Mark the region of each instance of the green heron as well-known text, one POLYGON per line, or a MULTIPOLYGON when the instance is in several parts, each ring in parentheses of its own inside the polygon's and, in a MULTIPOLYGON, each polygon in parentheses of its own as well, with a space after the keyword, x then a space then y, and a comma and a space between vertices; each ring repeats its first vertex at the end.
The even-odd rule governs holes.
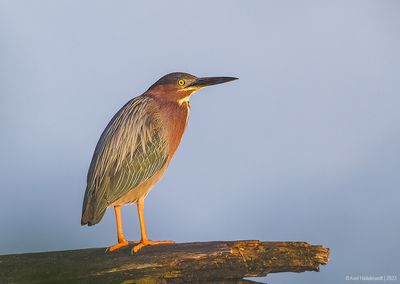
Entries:
POLYGON ((164 76, 155 83, 143 94, 129 101, 115 114, 103 132, 96 146, 87 176, 87 185, 83 202, 81 224, 91 226, 100 222, 107 208, 113 206, 116 218, 118 243, 108 248, 109 253, 129 244, 123 233, 120 206, 137 202, 137 207, 141 232, 141 241, 134 246, 133 252, 139 251, 143 246, 174 243, 170 241, 152 241, 148 239, 144 219, 144 200, 152 188, 160 179, 166 170, 179 145, 187 123, 190 109, 189 98, 195 92, 207 86, 223 83, 237 79, 233 77, 208 77, 200 78, 186 73, 176 72, 164 76))

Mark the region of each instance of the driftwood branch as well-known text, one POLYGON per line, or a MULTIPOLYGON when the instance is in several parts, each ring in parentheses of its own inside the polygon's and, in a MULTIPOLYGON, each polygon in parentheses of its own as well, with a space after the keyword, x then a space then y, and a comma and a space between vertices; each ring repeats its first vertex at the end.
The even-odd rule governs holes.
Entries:
POLYGON ((288 272, 319 271, 319 265, 325 265, 328 261, 329 249, 322 246, 317 246, 302 242, 295 242, 221 241, 213 242, 183 243, 171 245, 162 245, 151 247, 146 247, 136 254, 130 255, 130 248, 124 248, 110 254, 106 254, 104 249, 88 249, 52 252, 9 255, 0 256, 0 283, 144 283, 186 283, 190 282, 235 283, 248 283, 241 278, 246 277, 264 276, 269 273, 288 272))

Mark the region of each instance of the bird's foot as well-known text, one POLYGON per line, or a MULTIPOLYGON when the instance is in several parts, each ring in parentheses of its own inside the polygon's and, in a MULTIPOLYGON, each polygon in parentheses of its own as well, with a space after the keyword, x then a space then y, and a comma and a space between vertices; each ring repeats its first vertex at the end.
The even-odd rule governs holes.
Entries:
POLYGON ((145 240, 141 240, 138 244, 134 246, 131 252, 134 253, 136 253, 141 249, 146 246, 160 245, 163 244, 173 244, 176 242, 168 240, 158 241, 145 240))
POLYGON ((132 244, 137 244, 140 242, 136 241, 128 241, 124 239, 124 240, 119 241, 118 243, 114 245, 107 248, 105 252, 108 253, 110 253, 116 250, 129 245, 132 244))

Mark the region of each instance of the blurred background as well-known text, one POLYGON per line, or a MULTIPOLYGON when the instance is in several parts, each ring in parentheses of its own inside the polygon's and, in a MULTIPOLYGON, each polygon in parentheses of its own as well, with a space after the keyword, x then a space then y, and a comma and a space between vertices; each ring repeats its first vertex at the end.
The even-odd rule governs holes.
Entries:
MULTIPOLYGON (((400 151, 400 51, 400 1, 194 1, 149 1, 140 4, 132 1, 0 1, 0 194, 0 254, 72 249, 108 246, 116 242, 114 214, 109 209, 101 223, 93 227, 80 227, 80 218, 87 171, 98 138, 110 119, 126 101, 142 93, 160 77, 169 72, 182 71, 201 76, 238 76, 240 81, 205 89, 192 96, 190 121, 181 145, 165 176, 146 199, 146 218, 150 239, 172 239, 178 242, 245 239, 306 241, 331 247, 330 263, 319 272, 289 273, 266 276, 268 283, 345 283, 345 276, 370 275, 400 275, 398 263, 400 231, 399 217, 400 151)), ((124 230, 128 239, 139 239, 139 225, 135 206, 128 206, 123 209, 124 230)))

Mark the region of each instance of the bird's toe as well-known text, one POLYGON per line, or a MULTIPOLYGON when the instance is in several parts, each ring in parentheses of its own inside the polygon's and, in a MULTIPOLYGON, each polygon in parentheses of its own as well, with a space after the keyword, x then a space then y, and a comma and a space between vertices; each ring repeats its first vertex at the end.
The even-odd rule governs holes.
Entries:
POLYGON ((136 253, 141 249, 146 246, 160 245, 167 244, 173 244, 176 242, 169 240, 156 241, 148 240, 143 240, 138 243, 138 244, 134 246, 131 252, 134 253, 136 253))
POLYGON ((122 241, 121 241, 114 245, 109 247, 106 249, 106 253, 110 253, 118 249, 122 248, 131 244, 135 244, 135 245, 139 243, 138 241, 130 241, 124 240, 122 241))

